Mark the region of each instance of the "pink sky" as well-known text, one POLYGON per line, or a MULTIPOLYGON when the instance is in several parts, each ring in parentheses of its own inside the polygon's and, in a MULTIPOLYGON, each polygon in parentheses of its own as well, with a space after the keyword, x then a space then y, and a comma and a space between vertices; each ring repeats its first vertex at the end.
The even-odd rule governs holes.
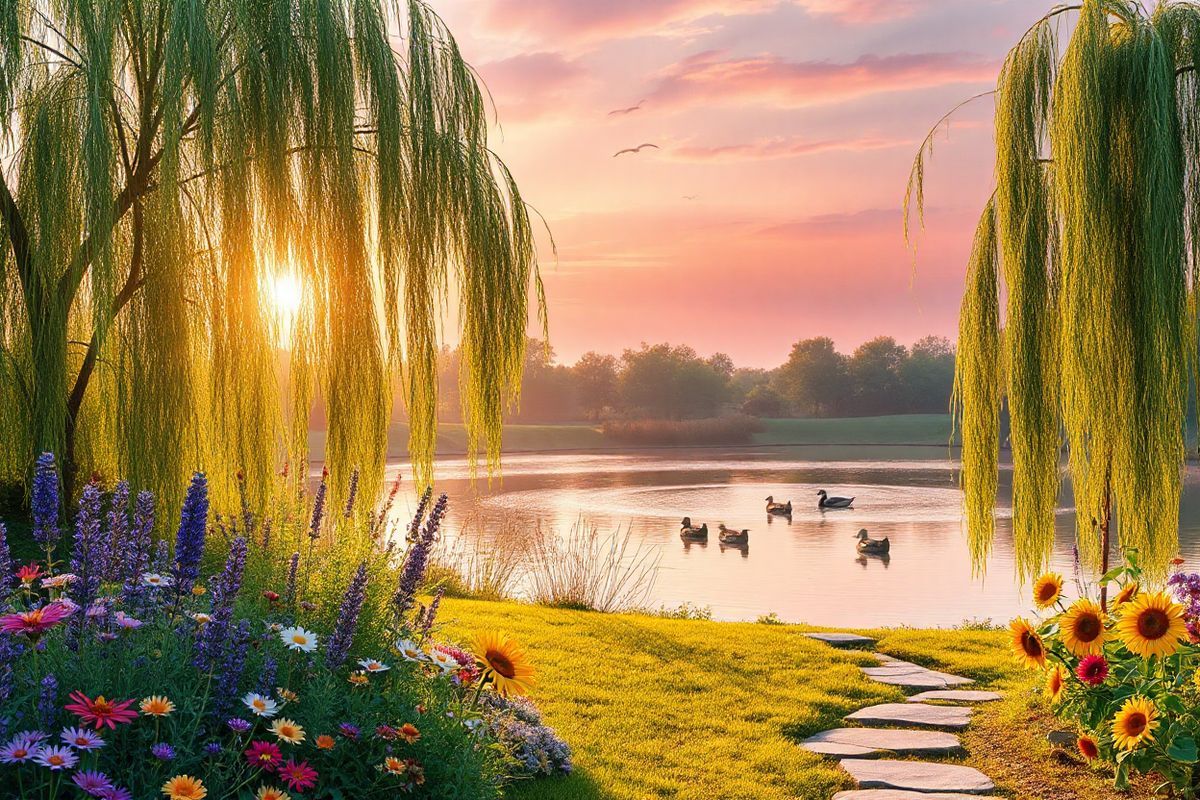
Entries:
POLYGON ((883 333, 907 343, 929 332, 954 337, 964 264, 976 218, 992 186, 991 102, 984 99, 957 116, 948 138, 941 137, 927 182, 929 210, 915 277, 902 237, 900 208, 912 156, 931 124, 959 100, 991 87, 1007 48, 1053 4, 1046 0, 434 0, 494 96, 502 130, 494 131, 494 147, 512 168, 528 201, 547 218, 558 246, 557 264, 543 239, 542 265, 549 301, 552 345, 567 364, 588 350, 616 352, 646 340, 690 344, 703 354, 722 350, 740 365, 776 367, 799 338, 827 334, 846 350, 883 333), (613 159, 613 152, 646 142, 660 147, 613 159), (638 111, 610 116, 607 112, 640 103, 638 111))

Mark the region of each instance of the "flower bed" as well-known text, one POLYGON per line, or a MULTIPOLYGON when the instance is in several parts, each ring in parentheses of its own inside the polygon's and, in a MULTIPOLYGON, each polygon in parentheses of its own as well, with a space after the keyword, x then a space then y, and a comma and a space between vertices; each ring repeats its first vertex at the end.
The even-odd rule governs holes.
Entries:
POLYGON ((1135 552, 1130 552, 1126 563, 1102 577, 1101 582, 1112 590, 1108 608, 1085 595, 1068 604, 1064 598, 1062 576, 1052 573, 1037 579, 1032 592, 1041 617, 1035 622, 1020 617, 1011 623, 1012 647, 1020 663, 1044 673, 1044 692, 1059 716, 1074 723, 1079 731, 1078 750, 1088 761, 1109 763, 1114 770, 1117 788, 1126 787, 1133 772, 1161 775, 1160 793, 1192 799, 1200 794, 1197 743, 1200 728, 1200 645, 1194 635, 1200 609, 1200 576, 1174 574, 1165 590, 1148 591, 1135 552))
POLYGON ((438 639, 437 597, 426 607, 419 599, 426 564, 447 505, 445 495, 433 504, 427 491, 406 531, 408 544, 401 558, 386 531, 393 493, 380 510, 355 510, 353 487, 342 513, 328 514, 325 479, 311 501, 283 476, 273 517, 259 519, 245 509, 234 519, 209 515, 207 483, 200 473, 191 481, 171 550, 153 542, 154 498, 119 484, 107 499, 95 483, 81 492, 68 564, 55 562, 60 543, 57 485, 52 459, 41 458, 33 492, 34 536, 46 555, 36 563, 12 565, 0 525, 0 784, 28 799, 87 795, 115 800, 164 796, 171 800, 320 798, 423 797, 495 798, 508 777, 570 770, 567 747, 511 697, 532 687, 533 671, 520 647, 501 634, 489 633, 469 651, 438 639), (204 580, 205 564, 221 569, 204 580))

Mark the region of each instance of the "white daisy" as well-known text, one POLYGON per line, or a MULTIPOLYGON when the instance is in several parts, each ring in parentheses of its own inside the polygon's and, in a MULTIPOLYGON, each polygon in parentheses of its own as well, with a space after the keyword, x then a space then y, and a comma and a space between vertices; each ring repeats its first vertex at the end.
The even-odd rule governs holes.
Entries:
POLYGON ((77 576, 71 573, 64 573, 56 576, 45 577, 41 581, 42 588, 60 588, 75 580, 77 576))
POLYGON ((389 666, 383 663, 373 659, 361 659, 358 663, 366 672, 370 673, 383 672, 388 670, 389 666))
POLYGON ((278 704, 274 699, 254 692, 245 695, 242 699, 244 704, 256 715, 267 718, 273 717, 278 712, 278 704))
POLYGON ((173 583, 173 579, 169 576, 161 575, 157 573, 147 573, 142 576, 142 582, 146 585, 154 587, 170 587, 173 583))
POLYGON ((317 635, 298 626, 286 628, 280 632, 280 639, 286 646, 293 650, 306 652, 313 652, 317 647, 317 635))
POLYGON ((418 662, 427 661, 428 657, 416 643, 406 639, 395 642, 395 648, 404 659, 411 662, 418 662))
POLYGON ((435 650, 430 653, 430 660, 445 672, 453 671, 460 668, 459 662, 453 656, 439 650, 435 650))

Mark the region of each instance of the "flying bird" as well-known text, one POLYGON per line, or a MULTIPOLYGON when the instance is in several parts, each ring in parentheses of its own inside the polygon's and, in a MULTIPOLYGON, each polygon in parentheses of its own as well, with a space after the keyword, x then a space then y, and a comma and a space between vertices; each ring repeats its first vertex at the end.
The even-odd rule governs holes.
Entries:
POLYGON ((683 199, 691 201, 697 199, 699 195, 685 195, 684 194, 683 199))
POLYGON ((640 110, 646 99, 642 99, 634 106, 613 110, 608 112, 608 116, 621 115, 626 115, 634 112, 640 110))
POLYGON ((656 144, 650 143, 644 143, 632 148, 628 148, 617 151, 613 156, 614 158, 625 153, 630 153, 634 154, 638 153, 645 148, 661 149, 656 144))

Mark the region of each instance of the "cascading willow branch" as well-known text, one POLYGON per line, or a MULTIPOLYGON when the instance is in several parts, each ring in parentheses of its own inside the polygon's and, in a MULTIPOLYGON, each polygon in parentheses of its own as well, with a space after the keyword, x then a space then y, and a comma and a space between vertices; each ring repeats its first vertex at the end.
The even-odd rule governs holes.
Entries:
MULTIPOLYGON (((1194 74, 1200 62, 1200 4, 1163 1, 1149 14, 1138 2, 1087 0, 1079 5, 1057 7, 1025 33, 1006 59, 996 87, 996 192, 980 224, 963 303, 956 396, 963 437, 963 483, 974 559, 981 568, 993 541, 1000 399, 1006 395, 1011 422, 1015 551, 1019 572, 1027 577, 1043 567, 1052 547, 1064 433, 1082 553, 1089 564, 1102 564, 1101 531, 1114 516, 1120 544, 1139 549, 1148 565, 1161 571, 1176 552, 1189 375, 1194 377, 1196 358, 1196 270, 1200 233, 1200 84, 1194 74), (1073 15, 1076 22, 1064 47, 1057 35, 1073 15), (994 317, 1003 294, 1008 296, 998 336, 994 317)), ((931 152, 932 133, 915 162, 905 205, 922 208, 925 160, 931 152)))
POLYGON ((541 298, 530 219, 512 175, 488 148, 485 106, 478 83, 443 23, 422 0, 213 0, 203 3, 148 0, 0 0, 0 122, 4 135, 0 197, 0 478, 23 478, 37 452, 51 449, 63 459, 68 482, 82 469, 122 475, 163 497, 173 497, 194 468, 207 469, 216 494, 231 495, 238 469, 258 488, 282 457, 304 460, 310 409, 322 397, 330 426, 325 451, 337 491, 356 467, 365 487, 379 484, 395 375, 406 395, 419 482, 428 480, 436 433, 438 328, 448 298, 457 297, 462 328, 463 400, 470 441, 498 459, 502 412, 518 395, 531 283, 541 298), (278 274, 293 275, 302 287, 302 303, 290 325, 281 326, 270 287, 278 274), (281 349, 290 352, 285 393, 277 381, 281 349))

